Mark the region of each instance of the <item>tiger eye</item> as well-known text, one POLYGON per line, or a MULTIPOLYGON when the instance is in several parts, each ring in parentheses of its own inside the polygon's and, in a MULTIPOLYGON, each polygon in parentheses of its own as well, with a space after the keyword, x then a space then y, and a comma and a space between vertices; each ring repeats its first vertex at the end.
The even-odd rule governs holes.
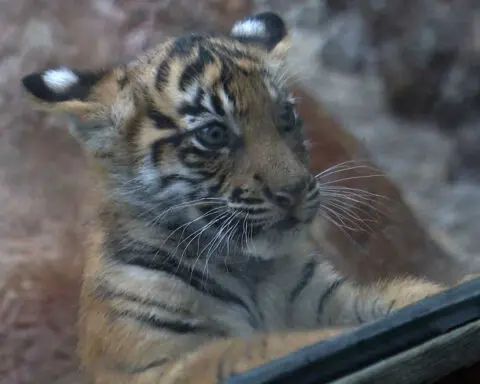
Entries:
POLYGON ((215 123, 207 126, 204 128, 200 129, 196 132, 195 137, 201 145, 210 150, 218 150, 223 148, 229 145, 230 141, 230 137, 228 129, 225 125, 219 123, 215 123))

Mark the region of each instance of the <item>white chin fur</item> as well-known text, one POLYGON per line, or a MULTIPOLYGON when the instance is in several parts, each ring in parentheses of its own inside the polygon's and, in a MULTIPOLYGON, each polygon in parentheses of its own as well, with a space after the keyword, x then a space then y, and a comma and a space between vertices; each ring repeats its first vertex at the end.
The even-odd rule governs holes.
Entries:
POLYGON ((311 251, 308 239, 309 235, 309 225, 301 226, 292 230, 280 231, 270 229, 266 231, 264 235, 259 236, 248 242, 247 241, 246 253, 253 257, 265 260, 277 258, 290 254, 295 254, 299 252, 299 250, 311 251))

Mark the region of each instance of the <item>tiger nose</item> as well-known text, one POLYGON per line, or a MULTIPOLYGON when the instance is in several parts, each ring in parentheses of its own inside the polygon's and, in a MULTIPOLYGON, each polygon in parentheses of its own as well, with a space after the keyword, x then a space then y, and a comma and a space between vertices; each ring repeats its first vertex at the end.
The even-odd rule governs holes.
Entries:
POLYGON ((271 199, 280 207, 284 209, 292 209, 299 205, 304 196, 308 186, 308 184, 305 180, 296 184, 276 190, 271 191, 271 199))

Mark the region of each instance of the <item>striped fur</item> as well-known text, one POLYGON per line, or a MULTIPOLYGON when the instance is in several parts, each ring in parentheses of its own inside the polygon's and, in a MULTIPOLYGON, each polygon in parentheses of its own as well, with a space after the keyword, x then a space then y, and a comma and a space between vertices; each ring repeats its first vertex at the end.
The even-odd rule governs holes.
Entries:
POLYGON ((358 287, 336 273, 313 245, 311 231, 322 197, 309 167, 302 128, 292 98, 283 83, 282 62, 290 41, 284 24, 278 16, 266 12, 238 22, 229 36, 189 35, 174 39, 148 52, 127 65, 94 72, 61 69, 29 75, 24 80, 25 88, 41 108, 70 115, 75 123, 72 132, 84 146, 100 176, 104 197, 97 221, 92 227, 82 295, 80 354, 91 383, 212 383, 358 324, 370 321, 443 289, 435 284, 411 279, 401 279, 367 288, 358 287))

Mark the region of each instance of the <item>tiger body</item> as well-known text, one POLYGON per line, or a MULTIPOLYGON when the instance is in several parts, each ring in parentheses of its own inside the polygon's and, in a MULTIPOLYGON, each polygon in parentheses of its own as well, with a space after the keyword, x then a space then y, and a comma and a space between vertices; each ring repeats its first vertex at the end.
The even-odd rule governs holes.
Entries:
POLYGON ((70 114, 74 122, 72 132, 84 146, 99 179, 103 197, 97 220, 91 231, 81 302, 80 325, 80 356, 91 383, 212 383, 357 325, 386 315, 391 311, 445 289, 434 283, 407 278, 381 283, 371 287, 359 287, 339 275, 328 262, 324 251, 313 241, 323 198, 309 167, 304 135, 292 98, 283 83, 283 64, 290 40, 282 19, 266 12, 237 22, 229 36, 189 35, 172 40, 148 52, 127 65, 94 72, 84 72, 61 68, 26 76, 23 84, 43 109, 70 114))

